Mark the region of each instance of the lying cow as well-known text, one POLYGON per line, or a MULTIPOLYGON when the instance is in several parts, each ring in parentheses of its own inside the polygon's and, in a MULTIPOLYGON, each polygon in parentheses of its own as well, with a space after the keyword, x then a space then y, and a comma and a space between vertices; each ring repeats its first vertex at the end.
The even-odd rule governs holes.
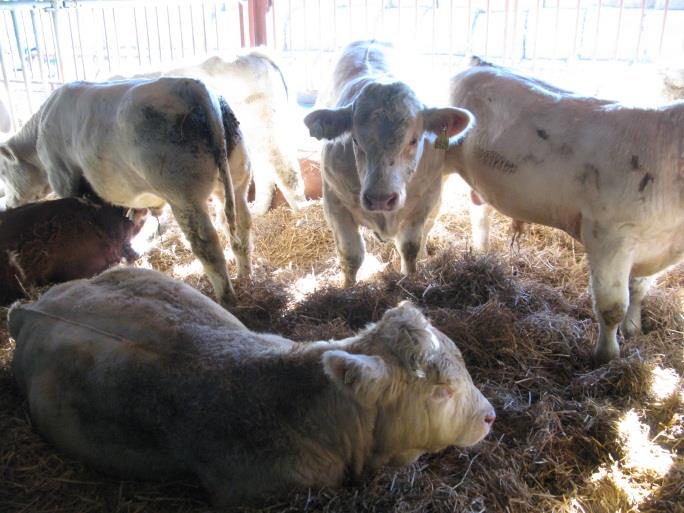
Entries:
POLYGON ((0 175, 5 181, 8 208, 41 196, 50 186, 61 197, 75 195, 83 176, 98 196, 111 203, 132 208, 160 208, 165 202, 169 203, 177 221, 203 265, 219 301, 224 305, 233 304, 235 297, 218 237, 207 212, 207 200, 212 192, 223 197, 233 251, 236 257, 240 276, 250 275, 250 216, 247 203, 247 191, 251 179, 248 160, 238 123, 227 103, 214 95, 198 80, 178 78, 162 78, 155 80, 130 80, 107 84, 77 82, 57 88, 19 133, 0 146, 0 175))
POLYGON ((454 137, 464 133, 472 119, 468 112, 455 108, 430 109, 425 107, 407 85, 393 79, 386 56, 388 45, 370 41, 359 41, 346 47, 335 69, 330 103, 335 108, 314 110, 304 120, 312 136, 330 141, 324 146, 321 159, 324 209, 333 232, 346 286, 354 285, 357 272, 364 258, 365 248, 358 227, 362 225, 368 227, 383 241, 393 240, 401 257, 401 271, 408 274, 415 271, 417 257, 424 247, 427 235, 438 212, 441 200, 442 174, 445 169, 445 151, 434 148, 434 136, 438 134, 444 138, 454 137))
POLYGON ((17 345, 12 366, 20 388, 26 393, 34 427, 53 444, 96 468, 128 478, 152 478, 188 473, 197 475, 220 508, 290 491, 292 487, 339 486, 346 477, 357 478, 386 464, 403 465, 450 445, 471 446, 487 435, 496 416, 491 405, 473 384, 457 346, 408 302, 386 312, 382 319, 356 336, 344 340, 299 343, 274 335, 251 332, 235 317, 192 288, 152 270, 119 267, 90 280, 80 280, 53 287, 36 302, 11 308, 8 328, 17 345))
POLYGON ((256 194, 253 213, 263 215, 271 206, 276 185, 291 207, 296 211, 300 203, 305 201, 304 190, 297 156, 296 131, 292 124, 294 116, 288 97, 288 88, 281 70, 271 57, 257 50, 226 60, 215 55, 199 63, 153 72, 134 75, 134 78, 156 78, 162 76, 179 76, 200 79, 215 92, 225 97, 239 119, 252 165, 256 194))
POLYGON ((83 198, 66 198, 29 204, 0 213, 0 305, 4 305, 24 296, 29 287, 93 276, 125 259, 131 263, 137 256, 129 242, 140 230, 144 221, 146 212, 142 210, 128 213, 126 209, 83 198))
POLYGON ((475 59, 473 67, 455 76, 451 83, 451 103, 472 110, 479 123, 461 143, 452 146, 448 152, 450 163, 483 200, 504 214, 525 222, 538 223, 560 228, 585 245, 589 261, 595 314, 600 322, 595 357, 601 364, 620 355, 616 329, 620 324, 624 335, 633 335, 641 330, 641 302, 654 275, 680 260, 684 251, 684 205, 682 201, 684 169, 684 101, 655 109, 632 108, 598 99, 582 97, 475 59))

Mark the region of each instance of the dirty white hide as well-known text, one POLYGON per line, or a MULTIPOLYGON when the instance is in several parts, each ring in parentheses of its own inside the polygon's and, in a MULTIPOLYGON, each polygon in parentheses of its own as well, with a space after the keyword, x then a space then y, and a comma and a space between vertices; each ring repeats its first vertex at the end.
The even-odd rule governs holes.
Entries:
POLYGON ((207 200, 212 192, 223 201, 233 252, 237 258, 239 276, 249 276, 251 268, 250 214, 247 207, 247 192, 251 179, 247 155, 237 121, 226 101, 214 95, 198 80, 179 78, 162 78, 155 80, 140 79, 106 83, 75 82, 56 89, 20 131, 0 146, 0 177, 5 183, 8 207, 16 206, 42 197, 51 189, 61 197, 76 196, 83 192, 84 181, 101 198, 113 204, 133 208, 158 208, 168 202, 178 223, 203 266, 219 301, 225 305, 234 303, 235 295, 228 277, 224 255, 215 229, 207 212, 207 200))
MULTIPOLYGON (((306 200, 299 162, 297 158, 297 135, 299 130, 295 123, 296 114, 289 98, 289 93, 283 73, 272 57, 258 50, 253 51, 227 59, 219 56, 213 56, 199 63, 187 63, 171 66, 162 70, 148 71, 133 75, 133 78, 154 78, 162 76, 179 76, 200 79, 212 90, 226 99, 238 118, 251 161, 256 194, 252 210, 257 216, 266 213, 271 205, 276 184, 293 210, 306 200)), ((124 77, 116 76, 109 79, 119 79, 124 77)))
POLYGON ((435 135, 456 138, 464 133, 473 119, 468 112, 457 108, 427 108, 416 96, 409 86, 393 77, 386 54, 391 50, 388 44, 371 41, 357 41, 345 48, 335 68, 329 108, 315 110, 306 116, 305 123, 314 137, 327 140, 322 152, 321 168, 325 214, 333 232, 346 286, 353 285, 365 254, 364 242, 359 231, 360 225, 370 228, 381 241, 394 241, 401 258, 401 272, 414 273, 419 254, 424 248, 427 235, 439 210, 446 151, 434 147, 435 135))
POLYGON ((53 287, 36 302, 14 307, 9 314, 9 330, 17 345, 12 366, 20 389, 26 394, 34 427, 54 445, 100 470, 128 478, 156 479, 186 473, 196 474, 219 507, 254 501, 298 487, 339 486, 346 477, 358 478, 387 464, 403 465, 451 445, 471 446, 487 435, 496 416, 491 405, 473 383, 457 347, 408 302, 386 312, 378 323, 345 340, 300 343, 275 335, 251 332, 236 318, 191 287, 151 270, 121 267, 89 280, 80 280, 53 287))
MULTIPOLYGON (((653 109, 633 108, 603 100, 579 96, 530 78, 523 77, 475 58, 472 67, 454 77, 451 83, 451 102, 474 113, 479 122, 464 140, 449 149, 448 160, 482 200, 504 214, 520 221, 543 224, 561 229, 584 244, 588 255, 595 314, 599 322, 599 334, 595 352, 595 360, 601 364, 620 355, 616 331, 621 324, 624 335, 639 333, 641 328, 641 302, 654 275, 679 261, 684 253, 684 101, 653 109)), ((482 246, 486 243, 488 232, 487 214, 480 212, 479 222, 482 246)))

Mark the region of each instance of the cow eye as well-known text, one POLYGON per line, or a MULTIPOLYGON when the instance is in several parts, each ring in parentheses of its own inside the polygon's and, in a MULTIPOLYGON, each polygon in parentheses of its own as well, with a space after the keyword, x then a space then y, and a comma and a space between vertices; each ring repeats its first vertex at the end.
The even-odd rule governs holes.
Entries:
POLYGON ((356 139, 354 139, 356 138, 352 136, 352 140, 355 146, 356 144, 358 147, 358 143, 356 139))
POLYGON ((413 137, 415 138, 412 138, 409 144, 412 146, 415 146, 417 143, 417 137, 413 137))

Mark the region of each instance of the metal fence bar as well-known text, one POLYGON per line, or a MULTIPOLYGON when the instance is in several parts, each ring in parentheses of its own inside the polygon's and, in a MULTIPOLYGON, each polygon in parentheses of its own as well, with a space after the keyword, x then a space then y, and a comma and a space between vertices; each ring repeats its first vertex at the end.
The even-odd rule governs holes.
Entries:
POLYGON ((102 15, 104 30, 106 54, 106 58, 108 65, 108 70, 111 74, 112 69, 111 66, 112 59, 111 61, 111 55, 109 43, 109 37, 107 28, 106 17, 103 9, 102 15))
POLYGON ((18 128, 16 121, 16 117, 15 113, 13 96, 10 84, 9 76, 6 64, 4 58, 4 53, 2 41, 0 38, 0 68, 3 74, 3 80, 5 88, 7 99, 7 104, 8 110, 10 114, 12 130, 16 131, 18 128))
POLYGON ((624 5, 624 0, 620 0, 619 13, 618 15, 617 30, 614 49, 613 58, 616 59, 618 54, 619 45, 619 41, 621 33, 621 29, 623 13, 624 5))
POLYGON ((662 51, 665 32, 669 5, 669 0, 665 0, 665 3, 663 11, 663 17, 660 34, 658 53, 659 57, 662 56, 662 51))
POLYGON ((152 62, 152 48, 150 34, 148 15, 148 8, 146 5, 144 8, 144 15, 146 35, 147 45, 147 54, 148 62, 151 66, 152 62))
POLYGON ((209 53, 208 40, 207 28, 206 19, 206 8, 204 2, 201 7, 202 7, 202 19, 203 35, 204 49, 204 53, 207 54, 209 53))
POLYGON ((45 67, 43 61, 45 55, 44 46, 39 34, 38 23, 35 10, 31 10, 30 12, 32 27, 36 44, 37 53, 38 57, 39 71, 42 83, 45 90, 48 90, 46 73, 45 72, 45 67))
POLYGON ((191 33, 192 43, 193 55, 194 57, 197 53, 196 48, 196 44, 194 17, 194 12, 193 5, 189 3, 188 7, 190 15, 190 21, 191 33))
POLYGON ((580 15, 581 11, 581 0, 577 0, 576 7, 575 28, 574 33, 572 50, 571 59, 577 59, 577 47, 579 36, 580 15))
POLYGON ((599 33, 601 17, 602 0, 598 0, 596 20, 596 28, 594 36, 594 42, 593 59, 596 60, 598 53, 598 49, 599 33))
POLYGON ((140 42, 139 30, 138 23, 137 8, 133 7, 132 9, 134 26, 137 52, 138 58, 138 65, 142 67, 142 52, 140 42))
POLYGON ((64 68, 64 62, 61 42, 60 19, 60 14, 59 9, 53 8, 52 13, 52 29, 53 41, 56 52, 56 59, 59 79, 64 80, 65 75, 64 68))
POLYGON ((645 0, 641 0, 641 12, 640 16, 636 47, 635 56, 635 60, 639 59, 642 35, 644 26, 645 10, 645 0))
POLYGON ((82 70, 83 70, 83 74, 84 80, 88 78, 87 74, 85 58, 85 53, 82 36, 81 11, 80 9, 76 9, 76 21, 78 32, 78 41, 80 53, 82 70))
POLYGON ((11 11, 11 15, 12 23, 15 33, 16 42, 17 48, 21 61, 21 69, 27 97, 30 109, 33 110, 32 101, 30 91, 29 81, 25 61, 25 48, 24 48, 20 38, 18 25, 17 12, 15 11, 11 11))

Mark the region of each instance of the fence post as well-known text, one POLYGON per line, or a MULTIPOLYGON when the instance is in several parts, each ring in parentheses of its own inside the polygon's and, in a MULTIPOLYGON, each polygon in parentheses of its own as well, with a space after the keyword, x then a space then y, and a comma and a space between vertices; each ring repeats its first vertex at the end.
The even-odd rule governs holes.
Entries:
POLYGON ((250 46, 258 46, 267 44, 267 28, 266 17, 271 1, 269 0, 248 0, 248 17, 250 33, 250 46))

